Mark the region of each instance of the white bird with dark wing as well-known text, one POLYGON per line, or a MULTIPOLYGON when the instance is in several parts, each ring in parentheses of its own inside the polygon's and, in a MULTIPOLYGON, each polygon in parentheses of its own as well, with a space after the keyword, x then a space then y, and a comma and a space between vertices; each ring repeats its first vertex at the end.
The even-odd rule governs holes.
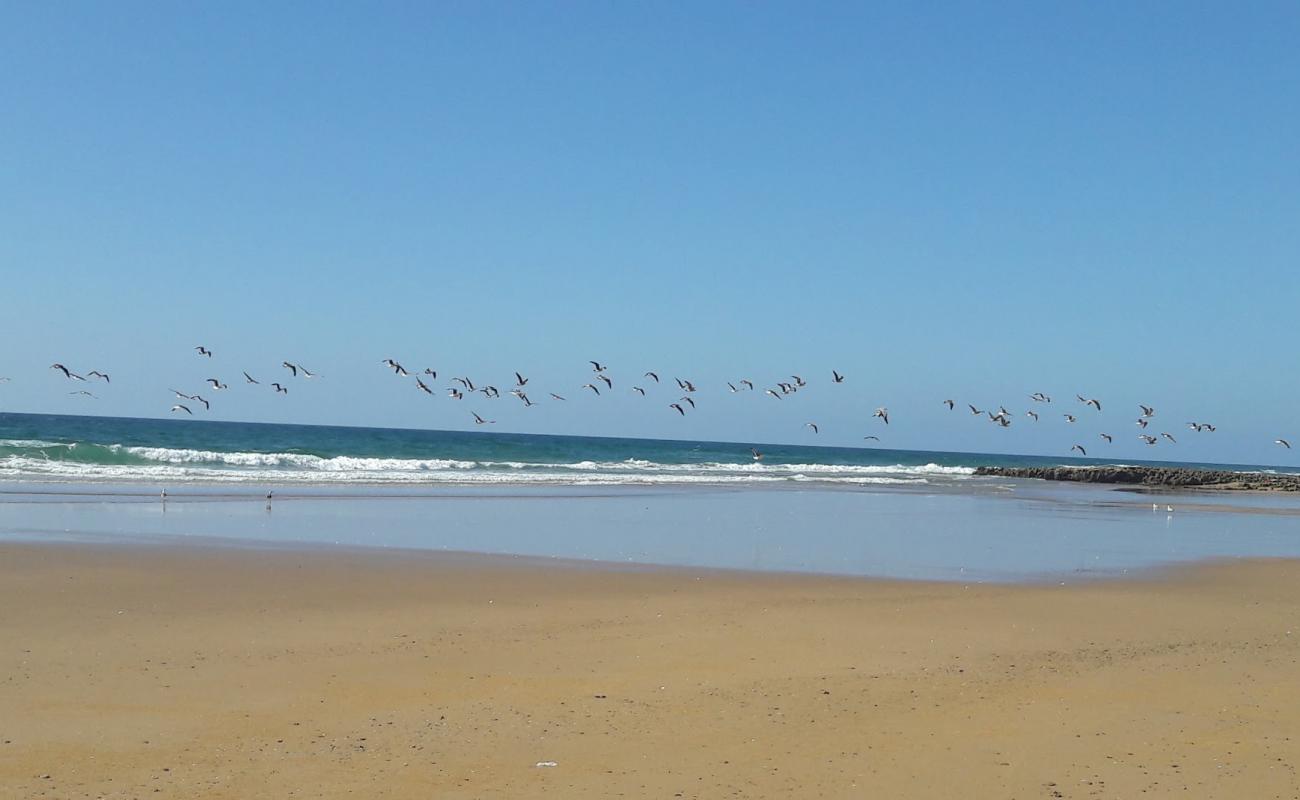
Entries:
MULTIPOLYGON (((387 358, 381 361, 381 363, 393 369, 395 374, 402 376, 410 375, 407 371, 401 364, 390 358, 387 358)), ((288 362, 283 362, 283 366, 294 370, 295 377, 296 375, 296 368, 288 362)))
POLYGON ((288 389, 280 384, 273 382, 271 385, 276 393, 288 394, 288 389))
POLYGON ((1282 439, 1278 439, 1274 440, 1274 443, 1287 449, 1291 449, 1291 445, 1288 440, 1282 439))
POLYGON ((804 425, 811 429, 815 434, 819 433, 819 427, 815 423, 809 422, 804 425))
POLYGON ((684 408, 678 403, 674 403, 669 405, 669 407, 678 411, 680 415, 684 416, 685 412, 684 408))
POLYGON ((211 386, 215 390, 225 390, 229 386, 214 378, 210 378, 206 380, 211 386))
POLYGON ((1063 414, 1064 418, 1066 419, 1067 423, 1076 423, 1076 417, 1072 415, 1068 414, 1063 414))
POLYGON ((588 361, 593 367, 593 371, 599 373, 605 371, 606 367, 596 361, 588 361))
POLYGON ((742 379, 738 382, 745 386, 751 391, 755 389, 753 382, 747 379, 742 379))
MULTIPOLYGON (((293 377, 297 377, 299 369, 297 365, 287 361, 282 361, 282 367, 290 370, 293 377)), ((408 373, 403 369, 399 373, 404 375, 408 373)))
POLYGON ((210 402, 198 395, 194 395, 189 398, 192 400, 203 403, 205 410, 210 410, 210 402))
POLYGON ((417 388, 427 394, 432 395, 433 393, 432 389, 426 384, 417 376, 416 382, 417 388))
POLYGON ((839 384, 844 382, 844 376, 837 371, 832 369, 833 383, 839 384))
POLYGON ((879 437, 874 435, 868 435, 863 437, 864 440, 880 441, 879 437))
POLYGON ((1171 442, 1176 444, 1177 440, 1170 434, 1166 432, 1162 432, 1161 435, 1162 437, 1167 439, 1171 442))
POLYGON ((199 355, 210 358, 212 356, 212 352, 204 346, 196 346, 194 348, 199 355))
POLYGON ((258 384, 260 383, 245 371, 242 373, 246 380, 246 383, 251 384, 258 384))
POLYGON ((1087 452, 1085 448, 1080 445, 1076 444, 1072 446, 1071 451, 1072 452, 1076 450, 1080 452, 1083 456, 1087 457, 1087 452))
POLYGON ((645 396, 646 392, 642 387, 636 386, 632 387, 632 391, 637 393, 641 395, 641 396, 645 396))
POLYGON ((1139 434, 1139 438, 1143 440, 1147 445, 1155 445, 1158 441, 1157 437, 1152 436, 1144 434, 1139 434))
POLYGON ((53 363, 50 368, 61 371, 65 376, 66 378, 85 382, 85 378, 77 374, 70 371, 67 367, 60 363, 53 363))
POLYGON ((590 383, 586 383, 580 388, 586 388, 591 389, 597 396, 601 395, 599 389, 594 385, 590 383))
POLYGON ((1027 410, 1026 415, 1032 418, 1036 423, 1040 418, 1038 413, 1032 410, 1027 410))
POLYGON ((520 373, 516 371, 515 373, 516 381, 516 386, 521 388, 528 383, 528 378, 524 377, 520 373))
POLYGON ((783 398, 775 391, 771 389, 765 389, 765 393, 779 400, 783 398))
POLYGON ((480 425, 487 424, 493 424, 496 422, 493 420, 486 420, 479 415, 475 412, 471 412, 475 420, 476 424, 480 425))
POLYGON ((947 407, 949 411, 953 410, 955 406, 955 402, 951 399, 947 399, 943 401, 943 405, 947 407))
POLYGON ((1146 418, 1150 418, 1155 415, 1155 411, 1154 407, 1150 407, 1145 405, 1139 404, 1139 408, 1140 408, 1142 412, 1142 416, 1146 418))
POLYGON ((86 374, 91 377, 97 377, 101 379, 107 383, 111 383, 110 376, 97 370, 92 370, 86 374))
POLYGON ((556 400, 562 401, 566 401, 566 398, 555 393, 549 393, 552 398, 556 400))
POLYGON ((881 418, 885 424, 889 424, 889 413, 887 408, 883 407, 878 407, 873 414, 873 418, 881 418))
POLYGON ((187 407, 183 405, 177 404, 171 407, 170 411, 172 412, 183 411, 188 414, 192 415, 192 411, 187 407))
POLYGON ((646 372, 643 377, 650 377, 654 382, 658 383, 660 382, 659 378, 657 374, 653 372, 646 372))
POLYGON ((1110 435, 1105 433, 1101 433, 1098 435, 1108 443, 1112 443, 1114 438, 1110 435))

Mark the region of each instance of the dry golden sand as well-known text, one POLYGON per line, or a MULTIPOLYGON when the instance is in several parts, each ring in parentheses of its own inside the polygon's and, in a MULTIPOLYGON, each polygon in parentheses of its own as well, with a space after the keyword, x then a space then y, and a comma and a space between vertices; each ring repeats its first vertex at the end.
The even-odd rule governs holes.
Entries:
POLYGON ((1300 790, 1300 563, 1280 561, 1202 567, 1138 581, 1058 586, 973 586, 658 570, 604 570, 524 561, 429 554, 5 544, 0 549, 0 787, 5 797, 114 798, 844 797, 1154 797, 1295 798, 1300 790))

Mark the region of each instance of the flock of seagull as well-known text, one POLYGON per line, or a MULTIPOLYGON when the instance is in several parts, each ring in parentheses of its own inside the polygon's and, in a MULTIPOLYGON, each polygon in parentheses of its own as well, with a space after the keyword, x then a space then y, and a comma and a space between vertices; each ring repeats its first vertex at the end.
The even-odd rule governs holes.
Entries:
MULTIPOLYGON (((499 399, 502 393, 495 385, 477 385, 467 376, 451 377, 445 392, 451 399, 460 401, 471 395, 482 394, 485 399, 499 399)), ((426 367, 414 375, 395 359, 385 358, 379 362, 399 378, 413 377, 416 390, 432 396, 437 392, 430 384, 438 380, 438 371, 426 367)), ((1139 403, 1140 412, 1134 423, 1139 429, 1138 438, 1150 447, 1163 440, 1177 445, 1177 439, 1166 431, 1153 436, 1146 432, 1156 415, 1155 407, 1139 403)), ((697 386, 691 380, 675 377, 674 382, 683 395, 666 406, 668 410, 682 416, 696 408, 697 386)), ((605 364, 590 360, 593 378, 579 387, 579 391, 590 391, 596 396, 613 391, 615 384, 605 364)), ((780 400, 797 393, 809 383, 798 374, 762 389, 764 395, 780 400)), ((1015 414, 1002 405, 996 411, 967 404, 970 414, 1002 428, 1011 427, 1015 414)), ((89 383, 92 378, 105 384, 111 383, 110 374, 92 369, 83 376, 59 362, 49 366, 72 382, 89 383)), ((1053 403, 1052 397, 1040 391, 1027 395, 1035 406, 1023 415, 1037 424, 1048 405, 1053 403)), ((536 405, 527 392, 529 378, 515 371, 513 386, 507 391, 527 407, 536 405)), ((280 366, 294 379, 312 379, 320 377, 300 364, 283 360, 280 366)), ((211 401, 199 394, 189 394, 172 388, 175 399, 202 406, 205 411, 211 410, 211 401)), ((744 378, 726 384, 731 393, 756 392, 757 388, 752 380, 744 378)), ((1081 407, 1099 414, 1103 405, 1098 399, 1078 394, 1074 397, 1081 407)), ((1195 433, 1214 433, 1217 429, 1213 423, 1189 420, 1185 425, 1195 433)), ((211 393, 229 390, 229 385, 214 376, 205 380, 211 393)), ((871 416, 887 426, 890 421, 890 411, 882 405, 871 416)), ((1078 424, 1080 414, 1090 413, 1081 410, 1077 413, 1060 412, 1066 424, 1078 424)), ((171 406, 171 413, 194 414, 194 410, 182 401, 171 406)), ((469 411, 476 425, 494 424, 495 420, 485 418, 476 411, 469 411)), ((648 384, 662 384, 658 372, 649 371, 642 373, 648 384)), ((268 386, 277 394, 289 394, 288 385, 271 381, 268 386)), ((204 345, 193 347, 198 357, 211 359, 214 353, 204 345)), ((831 383, 837 385, 845 383, 845 376, 837 370, 831 370, 831 383)), ((247 371, 241 371, 246 385, 264 385, 247 371)), ((1077 441, 1069 450, 1088 457, 1087 447, 1077 441)), ((634 385, 628 390, 642 397, 648 396, 645 386, 634 385)), ((952 399, 945 399, 941 403, 952 413, 958 404, 952 399)), ((1277 438, 1273 443, 1289 450, 1293 447, 1287 439, 1277 438)), ((97 398, 92 392, 80 388, 69 394, 97 398)), ((1098 437, 1110 445, 1116 437, 1103 431, 1098 437)), ((814 422, 807 422, 804 426, 817 435, 821 428, 814 422)), ((551 401, 566 401, 567 397, 547 391, 551 401)), ((866 435, 863 440, 880 441, 878 436, 866 435)), ((753 451, 755 460, 763 458, 761 453, 753 451)))

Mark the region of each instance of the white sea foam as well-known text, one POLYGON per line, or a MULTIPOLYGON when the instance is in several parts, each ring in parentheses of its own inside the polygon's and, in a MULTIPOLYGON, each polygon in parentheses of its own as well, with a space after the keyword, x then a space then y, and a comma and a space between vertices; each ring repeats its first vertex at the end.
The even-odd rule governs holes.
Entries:
POLYGON ((863 485, 924 484, 932 476, 959 479, 974 472, 969 467, 915 466, 896 465, 888 466, 736 463, 666 464, 633 459, 617 462, 580 461, 569 463, 480 462, 451 459, 403 459, 342 456, 327 458, 310 454, 234 452, 115 445, 108 448, 150 463, 136 464, 107 464, 16 455, 0 458, 0 477, 65 481, 258 483, 310 484, 473 484, 626 485, 768 484, 784 482, 814 482, 863 485))

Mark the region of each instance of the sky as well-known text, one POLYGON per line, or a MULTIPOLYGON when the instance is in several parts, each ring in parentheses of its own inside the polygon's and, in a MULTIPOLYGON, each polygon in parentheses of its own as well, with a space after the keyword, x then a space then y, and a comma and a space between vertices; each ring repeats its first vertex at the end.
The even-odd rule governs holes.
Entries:
POLYGON ((0 411, 168 416, 173 388, 200 393, 208 376, 228 382, 206 419, 472 429, 471 408, 508 431, 855 445, 871 433, 893 447, 1064 455, 1078 441, 1094 455, 1289 465, 1297 459, 1271 441, 1299 437, 1296 304, 1300 297, 1300 7, 1289 3, 888 4, 372 3, 0 3, 0 377, 0 411), (453 374, 507 388, 516 369, 529 376, 533 409, 511 398, 451 400, 444 393, 453 374), (646 399, 631 393, 648 369, 694 381, 698 407, 683 417, 667 407, 681 394, 652 384, 646 399), (791 398, 730 394, 724 382, 748 378, 765 388, 798 373, 810 384, 791 398), (1137 403, 1157 406, 1158 427, 1180 439, 1157 454, 1137 440, 1137 403), (379 364, 388 358, 440 373, 431 398, 379 364), (48 365, 112 374, 90 400, 48 365), (322 375, 276 396, 265 384, 287 377, 286 358, 322 375), (1017 413, 1006 431, 961 411, 967 402, 1017 413), (590 358, 607 364, 616 390, 592 396, 590 358), (1023 415, 1035 390, 1054 396, 1037 426, 1023 415), (1216 423, 1216 434, 1187 431, 1190 420, 1216 423), (1101 400, 1100 414, 1076 402, 1075 393, 1101 400), (891 409, 889 427, 870 416, 879 405, 891 409))

